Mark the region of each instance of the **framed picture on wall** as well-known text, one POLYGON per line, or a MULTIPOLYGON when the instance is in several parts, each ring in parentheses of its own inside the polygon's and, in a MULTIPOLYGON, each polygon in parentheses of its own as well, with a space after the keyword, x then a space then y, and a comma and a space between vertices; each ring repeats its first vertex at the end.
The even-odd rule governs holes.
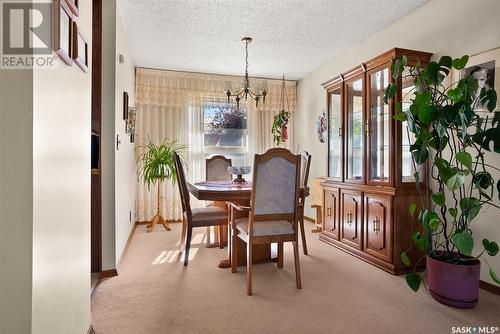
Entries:
POLYGON ((123 120, 127 120, 128 118, 128 107, 129 99, 128 94, 127 92, 123 92, 123 120))
POLYGON ((136 119, 137 108, 133 107, 135 108, 129 108, 128 112, 128 116, 126 126, 126 133, 131 134, 131 135, 135 133, 135 129, 136 119))
POLYGON ((72 59, 71 55, 72 51, 72 37, 73 15, 65 0, 55 0, 53 7, 54 12, 53 25, 54 25, 53 32, 53 42, 54 50, 61 60, 68 65, 72 66, 72 59))
POLYGON ((84 72, 88 72, 88 44, 87 40, 79 28, 76 22, 73 22, 73 50, 72 57, 74 61, 84 72))
MULTIPOLYGON (((454 83, 468 75, 472 75, 477 81, 478 85, 478 89, 475 97, 478 98, 482 88, 489 89, 495 89, 498 91, 500 88, 500 48, 498 48, 487 52, 471 56, 470 57, 466 68, 460 71, 456 70, 452 70, 452 82, 454 83)), ((475 107, 475 111, 480 114, 484 113, 484 115, 490 114, 487 109, 486 106, 478 102, 475 107)), ((500 110, 500 98, 497 102, 496 111, 500 110)))
POLYGON ((68 6, 73 14, 76 16, 80 15, 79 14, 79 0, 64 0, 67 2, 68 6))

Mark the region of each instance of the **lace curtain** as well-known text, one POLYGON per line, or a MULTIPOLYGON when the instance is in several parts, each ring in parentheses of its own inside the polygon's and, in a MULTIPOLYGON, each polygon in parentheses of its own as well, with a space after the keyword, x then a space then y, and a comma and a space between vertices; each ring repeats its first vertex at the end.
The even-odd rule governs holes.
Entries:
MULTIPOLYGON (((188 145, 186 174, 189 182, 197 182, 205 179, 205 158, 203 149, 203 106, 207 99, 216 101, 224 98, 226 89, 237 90, 243 85, 240 77, 191 73, 139 68, 136 71, 136 98, 137 108, 136 141, 136 156, 141 153, 141 146, 149 136, 154 143, 159 143, 166 139, 177 139, 179 143, 188 145)), ((246 105, 248 112, 248 144, 247 163, 252 166, 254 153, 262 153, 274 146, 271 130, 273 119, 278 112, 280 98, 281 80, 250 79, 250 86, 267 90, 266 104, 259 103, 259 107, 255 108, 255 101, 249 99, 246 105)), ((160 211, 167 220, 177 220, 182 219, 181 203, 177 185, 173 186, 170 182, 164 182, 160 189, 160 211)), ((138 178, 136 201, 137 221, 148 221, 155 214, 157 197, 155 188, 150 189, 138 178)), ((293 121, 296 104, 296 81, 287 81, 286 85, 290 111, 289 138, 284 147, 293 148, 293 121)), ((205 205, 191 197, 192 208, 205 205)))

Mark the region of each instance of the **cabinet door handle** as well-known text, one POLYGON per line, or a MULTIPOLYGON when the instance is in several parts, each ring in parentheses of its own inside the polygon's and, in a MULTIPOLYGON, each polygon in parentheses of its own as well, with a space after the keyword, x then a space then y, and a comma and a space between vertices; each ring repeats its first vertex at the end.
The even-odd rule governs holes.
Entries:
POLYGON ((377 234, 379 233, 380 229, 380 221, 378 217, 376 217, 373 221, 373 231, 377 234))
POLYGON ((350 210, 347 214, 347 222, 350 227, 352 223, 352 213, 350 210))
POLYGON ((342 133, 343 128, 341 127, 339 127, 339 137, 342 137, 343 136, 342 133))
POLYGON ((327 210, 327 217, 331 217, 331 207, 328 207, 327 210))

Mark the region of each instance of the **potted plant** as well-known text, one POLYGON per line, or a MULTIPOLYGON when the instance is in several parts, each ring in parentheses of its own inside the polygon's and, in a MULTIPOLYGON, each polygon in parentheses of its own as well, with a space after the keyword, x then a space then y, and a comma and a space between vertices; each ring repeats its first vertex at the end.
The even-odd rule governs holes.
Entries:
MULTIPOLYGON (((411 289, 417 292, 422 282, 423 274, 416 272, 416 266, 425 259, 428 286, 433 297, 440 302, 454 307, 469 308, 476 306, 478 297, 481 260, 488 266, 491 279, 500 284, 499 278, 486 260, 486 255, 495 256, 499 251, 498 243, 486 239, 482 240, 482 251, 473 255, 475 221, 482 208, 500 209, 500 180, 494 180, 492 170, 500 171, 500 167, 489 164, 485 157, 485 152, 500 153, 500 112, 496 111, 497 96, 494 89, 478 88, 478 83, 472 75, 467 75, 447 88, 443 82, 452 70, 463 70, 468 62, 468 55, 455 59, 444 55, 438 62, 431 62, 426 66, 406 67, 407 61, 405 57, 395 59, 391 65, 394 81, 386 90, 384 100, 388 104, 397 91, 396 86, 401 79, 410 79, 414 82, 413 98, 408 108, 403 110, 401 103, 395 104, 395 120, 408 123, 404 135, 414 138, 410 148, 414 169, 418 170, 427 164, 432 187, 434 192, 430 197, 420 189, 418 171, 415 177, 420 196, 419 203, 412 203, 409 208, 410 214, 417 216, 423 230, 413 234, 414 245, 425 252, 425 256, 414 263, 414 271, 406 275, 406 280, 411 289), (475 111, 478 105, 487 107, 488 112, 481 114, 475 111)), ((412 266, 406 252, 401 252, 402 263, 412 266)))
POLYGON ((285 142, 288 138, 287 125, 289 120, 290 114, 288 111, 282 110, 274 117, 272 128, 272 132, 274 141, 277 146, 281 145, 280 144, 285 142))
POLYGON ((177 152, 182 158, 186 146, 178 144, 176 140, 168 141, 166 138, 162 143, 158 145, 152 142, 149 137, 146 144, 138 146, 138 149, 143 152, 138 156, 137 161, 140 167, 138 170, 138 175, 143 177, 144 182, 148 187, 148 191, 152 185, 157 185, 157 212, 147 227, 147 231, 151 232, 154 228, 156 224, 162 224, 169 232, 170 229, 167 223, 160 213, 160 183, 166 180, 170 180, 174 186, 175 185, 176 179, 176 171, 174 161, 174 152, 177 152))

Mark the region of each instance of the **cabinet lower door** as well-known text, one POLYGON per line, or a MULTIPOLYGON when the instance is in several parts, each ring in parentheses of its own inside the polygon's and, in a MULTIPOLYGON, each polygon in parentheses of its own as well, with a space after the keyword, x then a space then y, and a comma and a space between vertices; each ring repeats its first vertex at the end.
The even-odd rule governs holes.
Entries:
POLYGON ((324 193, 324 227, 323 231, 330 236, 338 240, 339 238, 339 221, 338 223, 339 215, 339 211, 338 209, 339 203, 338 199, 339 191, 338 189, 332 189, 330 190, 325 190, 324 193))
POLYGON ((392 196, 378 195, 364 193, 364 220, 365 224, 364 235, 364 251, 372 255, 387 261, 392 261, 391 256, 391 234, 392 212, 392 196))
POLYGON ((346 190, 341 190, 341 196, 340 200, 341 204, 341 215, 340 240, 345 243, 361 250, 361 239, 362 233, 361 229, 362 213, 362 197, 361 192, 346 190))

